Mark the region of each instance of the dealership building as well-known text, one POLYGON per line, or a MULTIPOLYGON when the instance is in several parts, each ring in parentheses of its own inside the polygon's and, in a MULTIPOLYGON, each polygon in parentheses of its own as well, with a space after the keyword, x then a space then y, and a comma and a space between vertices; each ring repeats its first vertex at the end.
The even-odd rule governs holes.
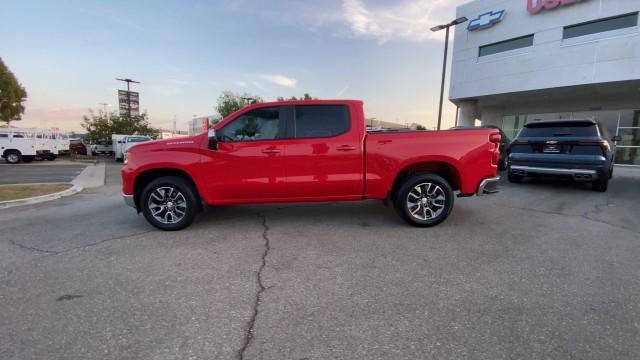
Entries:
POLYGON ((499 126, 512 138, 525 123, 538 120, 557 119, 593 119, 599 122, 607 136, 618 135, 616 164, 640 165, 640 29, 639 22, 640 0, 475 0, 458 7, 456 15, 468 17, 469 21, 458 26, 455 32, 449 98, 458 108, 458 125, 491 124, 499 126))

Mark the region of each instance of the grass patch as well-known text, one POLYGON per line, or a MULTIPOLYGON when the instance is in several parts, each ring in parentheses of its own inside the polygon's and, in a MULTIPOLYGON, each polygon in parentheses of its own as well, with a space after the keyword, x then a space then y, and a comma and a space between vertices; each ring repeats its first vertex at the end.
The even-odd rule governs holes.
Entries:
POLYGON ((0 185, 0 201, 4 201, 21 199, 44 195, 59 192, 67 189, 72 186, 69 184, 25 184, 21 185, 0 185))

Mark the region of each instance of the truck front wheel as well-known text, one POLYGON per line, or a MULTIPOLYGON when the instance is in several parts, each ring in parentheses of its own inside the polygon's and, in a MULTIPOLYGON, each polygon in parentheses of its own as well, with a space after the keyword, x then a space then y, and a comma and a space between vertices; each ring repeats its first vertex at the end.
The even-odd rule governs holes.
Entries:
POLYGON ((172 231, 184 229, 192 223, 198 210, 196 192, 188 181, 180 177, 174 176, 167 176, 158 178, 150 182, 143 190, 139 201, 139 205, 147 221, 152 225, 159 229, 167 231, 172 231))
POLYGON ((20 152, 16 150, 10 150, 5 153, 5 159, 7 163, 12 164, 17 164, 21 162, 22 160, 22 156, 20 152))
POLYGON ((436 225, 440 223, 446 219, 452 211, 454 203, 454 196, 453 191, 449 183, 443 178, 435 174, 429 173, 420 173, 407 177, 399 187, 395 195, 394 207, 398 213, 405 221, 414 226, 423 227, 428 227, 436 225))

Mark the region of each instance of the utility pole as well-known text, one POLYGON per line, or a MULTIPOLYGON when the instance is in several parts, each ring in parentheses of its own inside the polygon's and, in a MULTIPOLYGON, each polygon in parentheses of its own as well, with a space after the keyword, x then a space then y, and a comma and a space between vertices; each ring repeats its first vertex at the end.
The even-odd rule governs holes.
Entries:
POLYGON ((120 78, 116 78, 116 80, 126 82, 127 84, 127 104, 128 108, 127 109, 127 115, 130 119, 131 117, 131 106, 130 87, 130 83, 134 83, 139 84, 141 83, 138 81, 133 80, 129 78, 122 79, 120 78))
POLYGON ((103 110, 105 115, 106 115, 108 119, 109 117, 107 110, 107 106, 111 106, 110 104, 102 102, 98 102, 100 103, 96 103, 103 106, 103 110))
POLYGON ((465 17, 460 17, 447 24, 440 25, 433 27, 430 29, 433 33, 446 28, 444 54, 442 74, 441 89, 440 93, 439 108, 437 130, 441 130, 441 126, 442 112, 444 91, 446 72, 446 68, 448 49, 450 27, 466 22, 468 19, 465 17))

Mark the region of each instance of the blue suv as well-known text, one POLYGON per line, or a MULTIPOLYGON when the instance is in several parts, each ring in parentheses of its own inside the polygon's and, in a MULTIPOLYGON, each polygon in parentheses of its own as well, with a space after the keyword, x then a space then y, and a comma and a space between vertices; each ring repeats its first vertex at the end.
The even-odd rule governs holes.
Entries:
POLYGON ((510 182, 518 183, 522 181, 524 177, 551 177, 568 178, 582 182, 592 182, 594 190, 605 192, 613 173, 615 153, 615 141, 620 140, 616 137, 608 138, 603 135, 603 131, 594 120, 555 120, 553 121, 539 121, 527 123, 510 145, 508 160, 508 177, 510 182))

